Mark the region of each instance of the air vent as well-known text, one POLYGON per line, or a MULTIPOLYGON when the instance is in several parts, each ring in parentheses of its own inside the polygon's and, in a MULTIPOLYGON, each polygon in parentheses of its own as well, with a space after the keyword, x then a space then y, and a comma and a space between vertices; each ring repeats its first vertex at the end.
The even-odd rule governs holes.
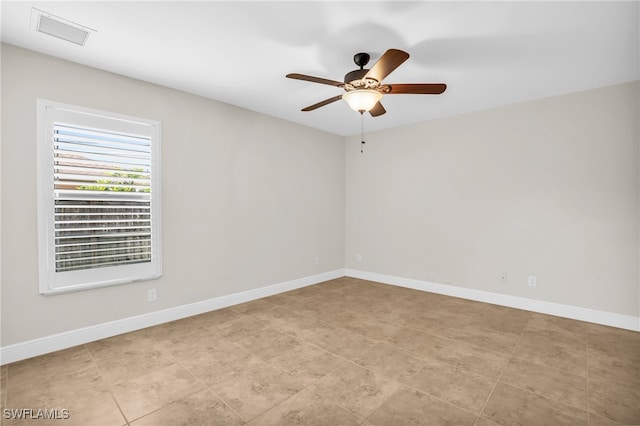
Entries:
POLYGON ((37 9, 33 7, 32 12, 32 28, 41 33, 46 34, 64 40, 68 41, 81 46, 84 46, 91 32, 96 32, 91 29, 37 9))

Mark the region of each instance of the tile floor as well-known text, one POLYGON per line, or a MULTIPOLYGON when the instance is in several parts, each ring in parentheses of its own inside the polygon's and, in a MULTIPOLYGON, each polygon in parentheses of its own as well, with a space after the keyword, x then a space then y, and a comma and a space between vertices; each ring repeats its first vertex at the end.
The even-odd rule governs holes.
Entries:
POLYGON ((573 425, 640 425, 640 333, 628 331, 349 278, 340 279, 7 365, 1 367, 2 424, 111 425, 333 425, 573 425), (7 420, 5 409, 69 409, 68 420, 7 420))

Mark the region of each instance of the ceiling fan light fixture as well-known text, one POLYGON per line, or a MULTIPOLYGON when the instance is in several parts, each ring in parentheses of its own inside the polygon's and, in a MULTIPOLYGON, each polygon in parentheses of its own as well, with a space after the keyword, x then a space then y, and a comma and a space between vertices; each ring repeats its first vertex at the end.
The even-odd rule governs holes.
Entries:
POLYGON ((356 90, 350 91, 341 96, 344 99, 352 110, 362 113, 367 112, 374 108, 376 104, 382 99, 382 93, 375 90, 362 89, 360 90, 356 90))

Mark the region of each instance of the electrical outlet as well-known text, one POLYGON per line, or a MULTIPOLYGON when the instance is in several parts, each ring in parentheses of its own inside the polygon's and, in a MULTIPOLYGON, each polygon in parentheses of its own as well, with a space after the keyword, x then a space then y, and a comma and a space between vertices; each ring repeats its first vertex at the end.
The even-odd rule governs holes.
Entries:
POLYGON ((363 261, 362 260, 362 256, 361 254, 357 254, 356 256, 356 260, 359 262, 363 261))
POLYGON ((506 272, 505 272, 500 275, 500 282, 503 283, 507 283, 508 281, 508 277, 506 272))
POLYGON ((157 289, 155 288, 151 288, 153 289, 148 289, 147 298, 149 303, 150 302, 155 302, 157 299, 157 289))
POLYGON ((536 276, 528 276, 528 284, 529 286, 536 287, 537 283, 537 279, 536 276))
POLYGON ((319 257, 315 257, 315 265, 319 265, 320 263, 320 259, 319 257))

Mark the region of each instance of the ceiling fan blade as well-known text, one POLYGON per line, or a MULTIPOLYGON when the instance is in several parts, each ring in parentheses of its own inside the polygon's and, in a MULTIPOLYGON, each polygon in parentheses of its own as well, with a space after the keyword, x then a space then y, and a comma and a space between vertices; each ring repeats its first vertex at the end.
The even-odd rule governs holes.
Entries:
POLYGON ((382 106, 381 102, 379 102, 369 111, 372 117, 376 117, 386 113, 386 111, 384 107, 382 106))
POLYGON ((439 94, 443 93, 447 89, 447 85, 443 83, 437 84, 398 84, 388 85, 389 91, 385 94, 439 94))
POLYGON ((341 99, 343 95, 338 95, 331 98, 329 98, 315 104, 302 109, 302 111, 310 111, 314 110, 318 108, 334 102, 341 99))
POLYGON ((400 65, 409 58, 409 53, 396 49, 388 49, 367 73, 364 78, 371 78, 380 82, 400 65))
POLYGON ((316 77, 300 74, 295 73, 291 73, 286 75, 287 78, 296 79, 306 81, 334 86, 341 87, 345 86, 343 82, 316 77))

